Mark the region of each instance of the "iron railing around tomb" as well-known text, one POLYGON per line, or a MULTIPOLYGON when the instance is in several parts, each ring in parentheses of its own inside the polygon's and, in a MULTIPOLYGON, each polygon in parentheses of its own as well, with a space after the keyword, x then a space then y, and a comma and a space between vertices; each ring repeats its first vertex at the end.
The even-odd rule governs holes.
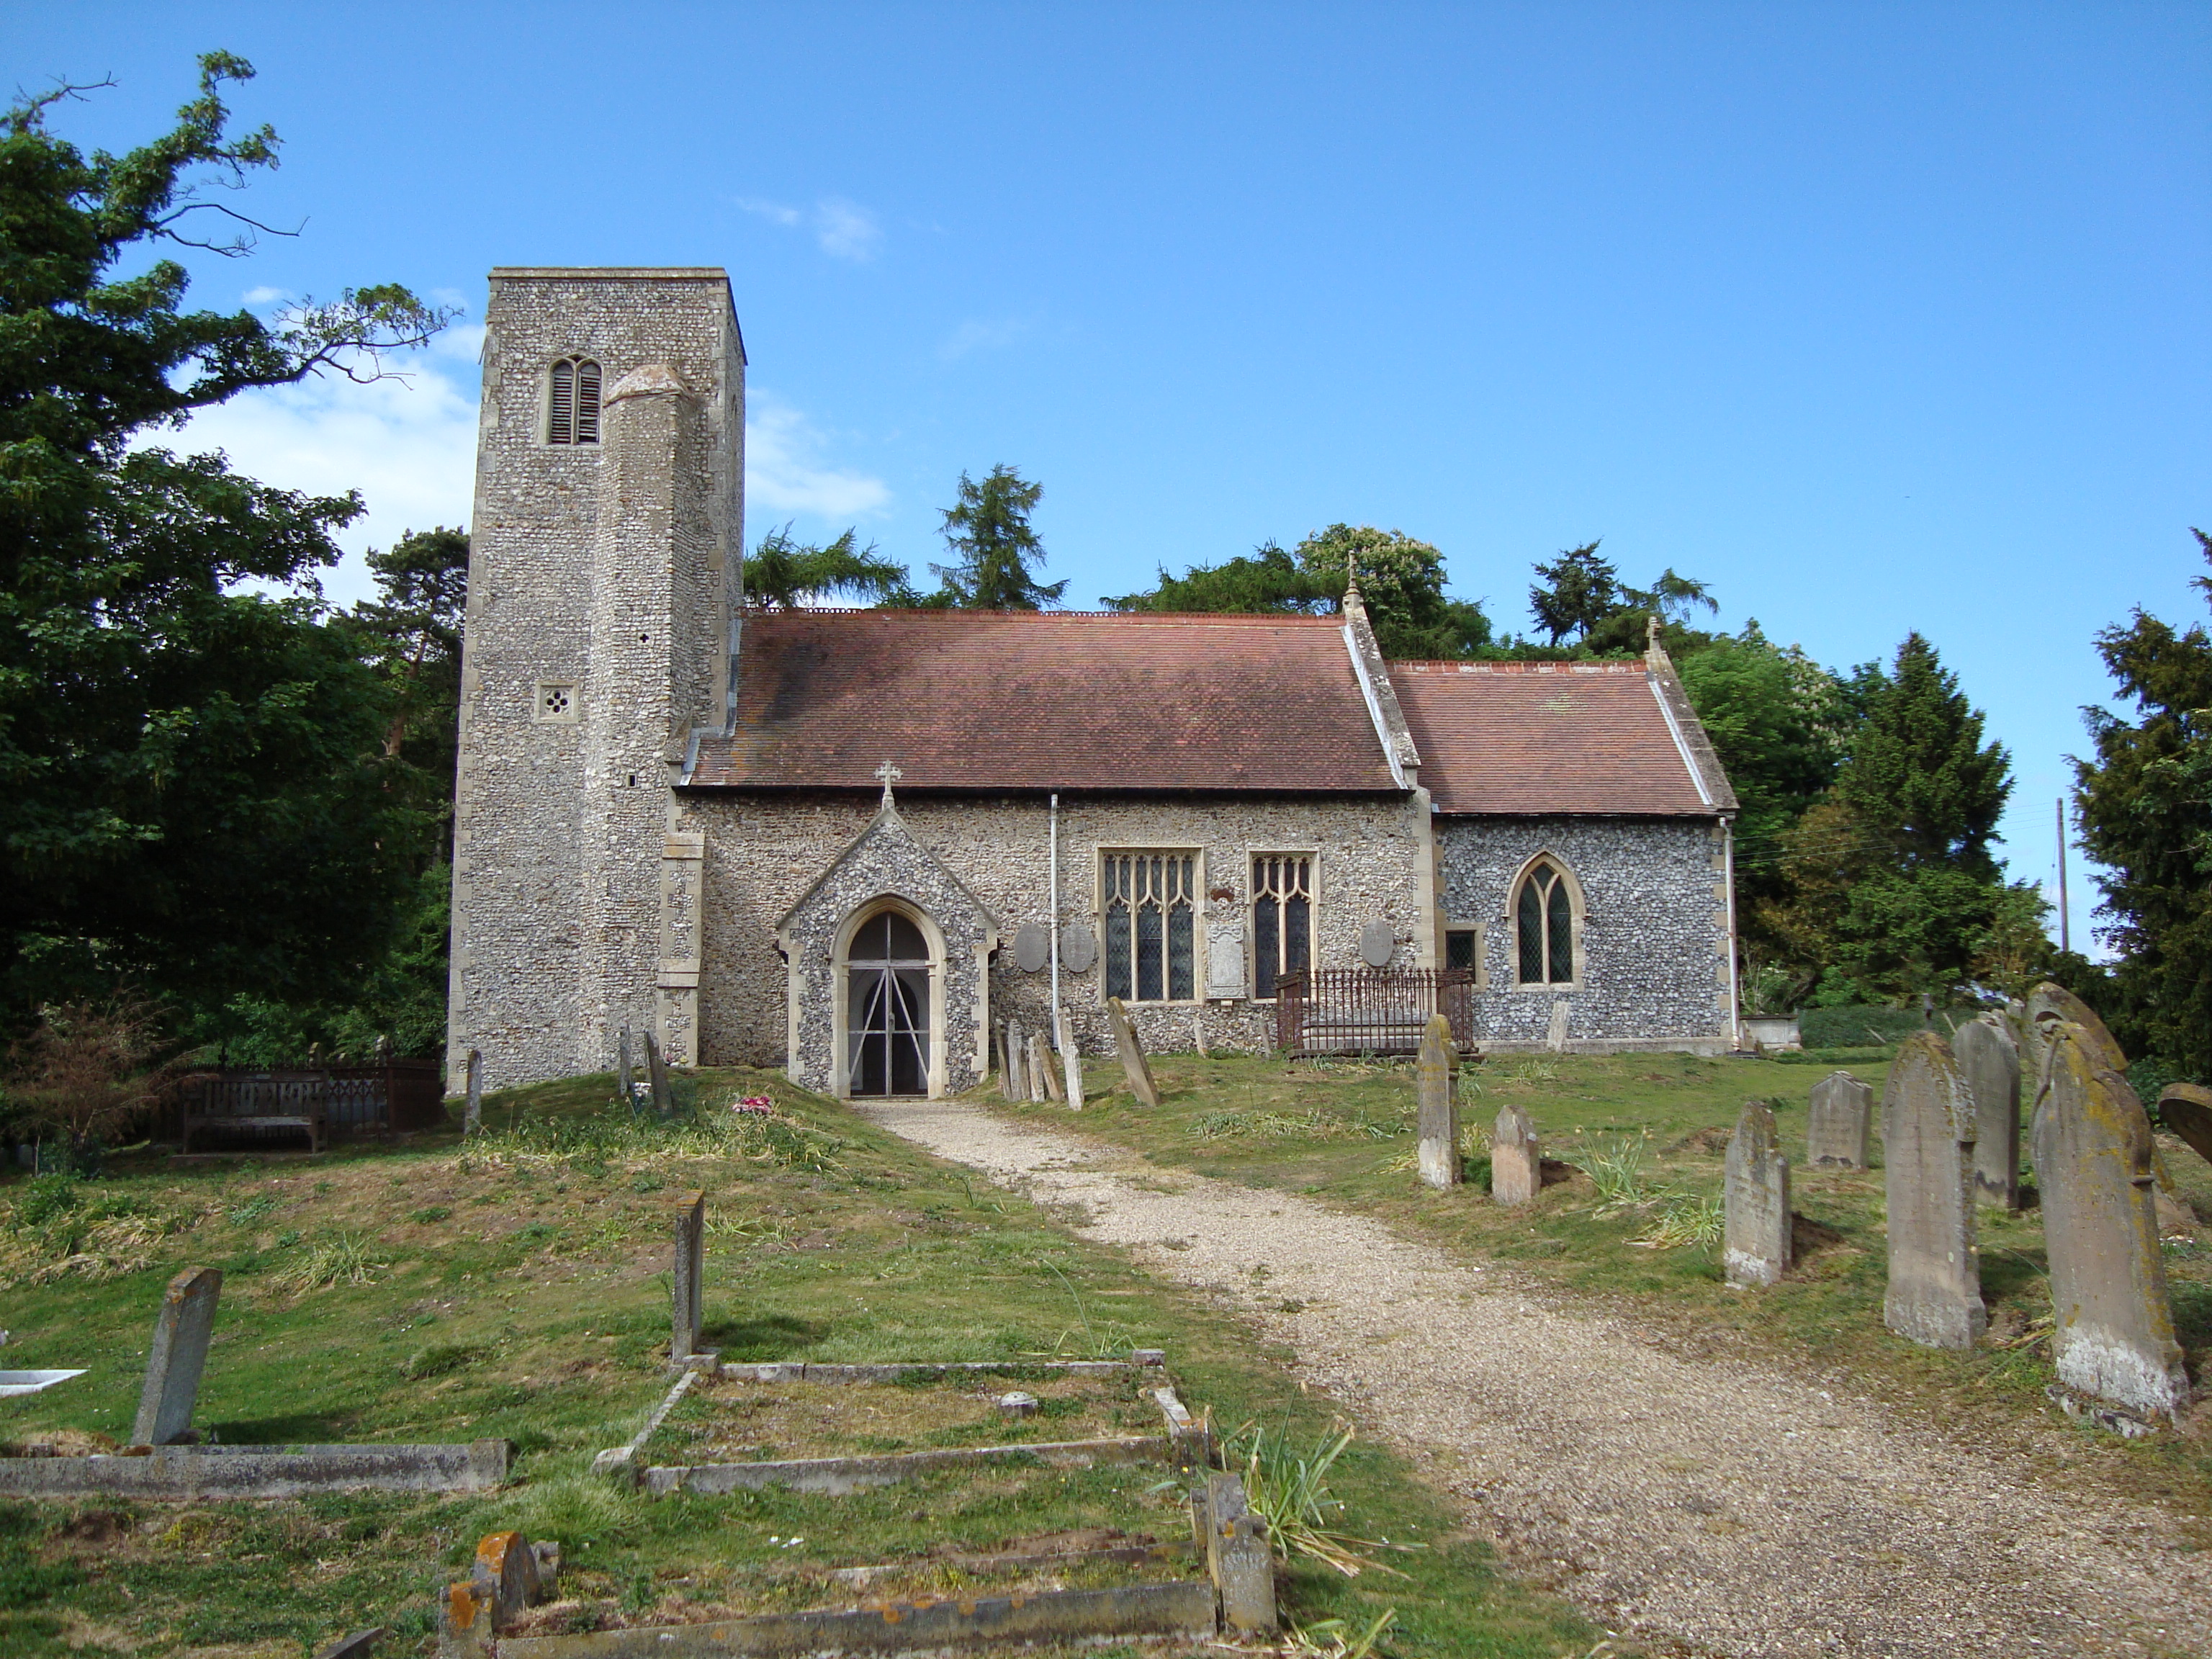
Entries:
POLYGON ((441 1066, 435 1059, 396 1060, 315 1068, 253 1070, 228 1069, 193 1074, 183 1081, 176 1105, 174 1131, 179 1139, 210 1135, 229 1139, 264 1140, 286 1132, 278 1127, 316 1123, 323 1133, 336 1136, 410 1131, 434 1127, 445 1122, 441 1066))
POLYGON ((1449 1020, 1455 1042, 1465 1052, 1475 1037, 1473 973, 1468 969, 1310 969, 1278 981, 1276 1010, 1278 1047, 1294 1056, 1416 1053, 1431 1015, 1441 1013, 1449 1020))

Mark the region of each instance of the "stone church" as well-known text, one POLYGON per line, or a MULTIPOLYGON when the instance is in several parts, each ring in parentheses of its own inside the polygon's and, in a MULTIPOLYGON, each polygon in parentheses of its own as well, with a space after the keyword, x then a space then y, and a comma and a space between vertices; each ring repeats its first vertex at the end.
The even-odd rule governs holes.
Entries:
POLYGON ((1465 969, 1475 1041, 1485 1048, 1725 1050, 1736 1037, 1729 786, 1662 648, 1625 663, 1523 664, 1384 661, 1356 592, 1336 617, 744 609, 740 597, 745 350, 721 270, 501 268, 491 273, 463 680, 450 984, 449 1076, 477 1049, 492 1085, 609 1069, 621 1029, 655 1031, 672 1063, 770 1065, 828 1094, 945 1094, 972 1087, 991 1069, 994 1028, 1048 1029, 1056 1006, 1086 1054, 1110 1053, 1105 1000, 1121 998, 1151 1045, 1275 1046, 1279 984, 1309 969, 1465 969))

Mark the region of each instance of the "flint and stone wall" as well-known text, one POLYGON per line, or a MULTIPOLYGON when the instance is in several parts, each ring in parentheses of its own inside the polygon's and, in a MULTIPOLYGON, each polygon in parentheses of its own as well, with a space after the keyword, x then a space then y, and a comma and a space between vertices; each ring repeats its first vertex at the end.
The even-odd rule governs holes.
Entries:
MULTIPOLYGON (((1315 962, 1321 967, 1357 967, 1362 925, 1382 919, 1399 939, 1395 967, 1416 965, 1421 923, 1416 870, 1420 844, 1408 799, 1294 800, 1206 797, 1134 802, 1062 795, 1060 818, 1060 922, 1081 922, 1103 943, 1097 889, 1101 849, 1189 848, 1200 852, 1197 972, 1204 988, 1211 957, 1236 952, 1239 994, 1250 988, 1250 860, 1255 854, 1301 852, 1315 854, 1315 962)), ((706 836, 705 945, 701 998, 705 1062, 786 1065, 789 1028, 785 965, 776 949, 776 924, 876 816, 877 799, 843 795, 710 795, 702 791, 684 800, 684 824, 706 836)), ((1029 974, 1016 965, 1012 944, 1023 924, 1049 922, 1049 816, 1044 798, 939 799, 902 794, 897 812, 916 842, 935 855, 996 921, 1000 945, 990 963, 989 1018, 1038 1031, 1048 1024, 1050 967, 1029 974)), ((1132 1010, 1146 1045, 1163 1051, 1191 1048, 1193 1009, 1200 1010, 1212 1046, 1260 1051, 1273 1046, 1273 1006, 1240 996, 1237 1000, 1136 1006, 1132 1010)), ((1061 996, 1085 1055, 1113 1054, 1103 1006, 1103 963, 1079 974, 1062 966, 1061 996)), ((860 882, 845 899, 846 913, 869 896, 860 882)))
POLYGON ((1547 1043, 1555 1000, 1567 1004, 1568 1048, 1583 1051, 1678 1047, 1717 1053, 1730 1043, 1726 872, 1721 829, 1712 819, 1560 817, 1438 819, 1437 837, 1447 922, 1480 925, 1484 963, 1477 995, 1476 1030, 1485 1047, 1536 1047, 1547 1043), (1534 856, 1549 853, 1580 884, 1577 981, 1569 987, 1517 986, 1516 938, 1510 912, 1515 879, 1534 856))
POLYGON ((668 787, 694 726, 720 723, 727 684, 729 594, 742 536, 743 351, 724 274, 718 270, 505 270, 493 274, 487 330, 460 715, 447 1070, 458 1078, 470 1048, 483 1049, 487 1082, 499 1085, 599 1069, 611 1064, 616 1026, 651 1023, 659 1002, 665 1046, 684 1055, 693 993, 663 991, 662 866, 672 810, 668 787), (576 355, 602 367, 602 443, 554 446, 544 441, 548 377, 554 361, 576 355), (548 681, 573 687, 565 714, 545 719, 539 692, 548 681), (633 398, 615 398, 625 378, 655 365, 633 398))

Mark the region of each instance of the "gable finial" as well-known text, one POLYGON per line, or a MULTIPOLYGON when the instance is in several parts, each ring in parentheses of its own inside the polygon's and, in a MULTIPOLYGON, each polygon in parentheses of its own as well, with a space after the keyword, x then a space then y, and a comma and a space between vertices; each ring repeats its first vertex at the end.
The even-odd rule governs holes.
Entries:
POLYGON ((1356 549, 1347 547, 1346 555, 1347 579, 1346 597, 1348 600, 1358 600, 1360 597, 1358 587, 1356 549))
POLYGON ((888 758, 876 770, 874 775, 883 781, 882 807, 890 808, 894 805, 893 784, 903 775, 902 770, 888 758))

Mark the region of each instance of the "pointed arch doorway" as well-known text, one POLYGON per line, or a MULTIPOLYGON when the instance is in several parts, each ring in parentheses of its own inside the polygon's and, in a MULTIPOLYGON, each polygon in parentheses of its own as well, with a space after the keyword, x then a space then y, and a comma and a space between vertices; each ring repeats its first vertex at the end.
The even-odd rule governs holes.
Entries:
POLYGON ((900 911, 886 908, 866 919, 854 933, 846 953, 847 1075, 852 1096, 927 1096, 931 1092, 933 978, 936 963, 927 939, 916 922, 900 911))

